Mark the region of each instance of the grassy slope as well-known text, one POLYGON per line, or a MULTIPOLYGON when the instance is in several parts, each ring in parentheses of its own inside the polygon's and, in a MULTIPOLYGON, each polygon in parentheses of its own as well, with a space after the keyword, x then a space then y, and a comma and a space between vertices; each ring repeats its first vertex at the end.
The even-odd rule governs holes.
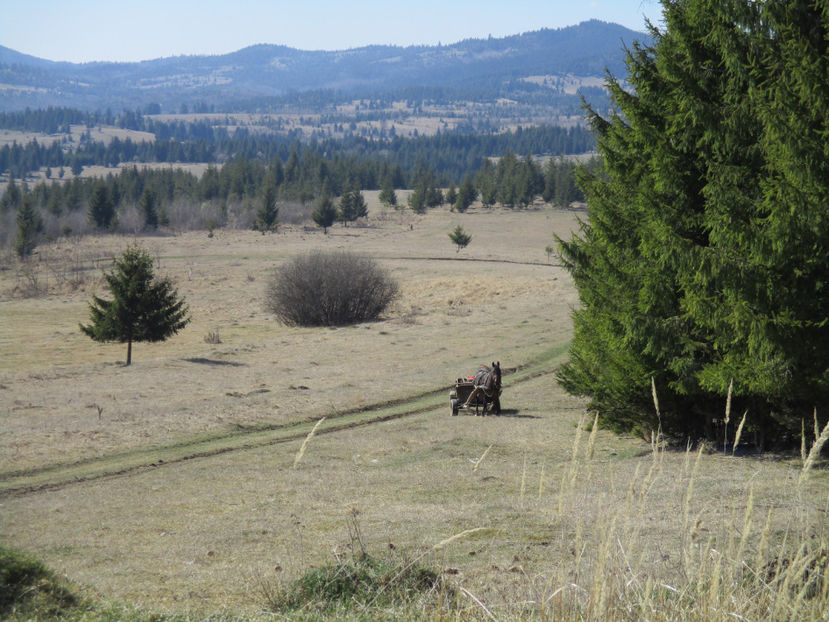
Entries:
MULTIPOLYGON (((374 228, 342 231, 326 238, 299 230, 272 237, 221 232, 218 239, 191 236, 149 239, 194 306, 195 326, 166 344, 136 347, 134 367, 124 370, 111 362, 124 354, 121 346, 99 346, 74 337, 89 293, 65 291, 40 299, 4 302, 32 321, 3 326, 2 398, 13 407, 4 413, 4 483, 45 461, 65 475, 65 464, 85 460, 92 465, 145 455, 160 446, 192 452, 195 437, 228 444, 291 428, 292 438, 92 480, 0 500, 2 541, 35 553, 46 563, 99 593, 157 611, 188 613, 234 611, 255 617, 279 588, 315 567, 350 558, 359 542, 373 556, 417 560, 439 570, 459 595, 450 617, 561 618, 733 619, 735 614, 752 618, 819 619, 828 604, 826 580, 813 598, 802 570, 825 567, 819 557, 826 544, 829 483, 823 470, 799 481, 800 462, 667 451, 632 438, 579 431, 584 404, 561 393, 549 375, 505 375, 504 417, 449 417, 448 397, 426 397, 402 405, 411 415, 315 436, 294 469, 297 452, 313 419, 447 385, 477 361, 497 357, 509 367, 541 358, 552 344, 566 344, 572 290, 556 268, 505 262, 544 262, 550 232, 573 226, 572 217, 545 213, 468 214, 461 222, 474 238, 464 256, 495 262, 431 261, 426 257, 456 258, 446 235, 459 216, 437 212, 411 223, 394 214, 372 221, 374 228), (354 329, 291 331, 272 325, 255 300, 267 267, 309 244, 360 247, 385 261, 402 281, 405 296, 384 322, 354 329), (220 325, 223 344, 205 345, 201 336, 220 325), (89 404, 107 398, 101 420, 89 404), (770 574, 769 562, 794 570, 770 574), (783 549, 787 564, 770 561, 783 549)), ((415 619, 436 614, 434 600, 413 605, 386 605, 388 615, 415 619)), ((123 242, 103 239, 88 241, 99 254, 123 242)))

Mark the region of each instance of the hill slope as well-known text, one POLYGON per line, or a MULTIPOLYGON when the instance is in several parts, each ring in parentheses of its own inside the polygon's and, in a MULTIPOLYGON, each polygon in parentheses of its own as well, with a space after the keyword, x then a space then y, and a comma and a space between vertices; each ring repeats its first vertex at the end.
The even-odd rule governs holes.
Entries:
MULTIPOLYGON (((536 76, 602 76, 606 68, 617 75, 625 74, 622 47, 647 36, 614 24, 592 20, 572 27, 536 31, 497 39, 471 39, 445 46, 371 46, 339 51, 304 51, 277 45, 256 45, 226 55, 172 57, 133 63, 59 63, 28 56, 0 46, 0 111, 53 105, 95 109, 131 107, 157 101, 167 111, 195 99, 212 104, 315 90, 335 90, 356 95, 417 87, 438 87, 473 91, 478 98, 503 96, 517 81, 536 76)), ((557 88, 555 82, 544 83, 548 91, 557 88)), ((524 87, 544 88, 524 81, 524 87)))

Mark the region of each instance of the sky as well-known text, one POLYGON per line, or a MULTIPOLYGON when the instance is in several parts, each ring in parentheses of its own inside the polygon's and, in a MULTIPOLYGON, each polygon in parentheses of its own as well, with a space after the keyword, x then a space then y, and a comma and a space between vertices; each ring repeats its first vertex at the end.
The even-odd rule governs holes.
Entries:
POLYGON ((302 50, 342 50, 375 44, 403 46, 449 44, 470 38, 499 37, 547 28, 560 28, 596 18, 643 32, 646 17, 658 25, 661 13, 659 0, 295 0, 287 1, 241 0, 0 0, 0 45, 48 60, 78 62, 103 61, 129 62, 181 55, 223 54, 261 43, 285 45, 302 50))

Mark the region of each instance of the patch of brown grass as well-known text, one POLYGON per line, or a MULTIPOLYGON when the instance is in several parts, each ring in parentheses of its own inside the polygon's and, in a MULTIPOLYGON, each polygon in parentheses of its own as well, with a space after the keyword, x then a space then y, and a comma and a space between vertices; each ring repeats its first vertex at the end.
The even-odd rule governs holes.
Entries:
MULTIPOLYGON (((513 386, 504 375, 503 417, 449 416, 449 402, 439 410, 315 437, 294 470, 302 440, 230 452, 0 500, 0 536, 5 542, 37 554, 46 564, 110 597, 179 612, 262 611, 260 581, 288 581, 342 556, 353 543, 353 517, 359 515, 361 543, 370 554, 393 549, 440 569, 460 595, 454 618, 541 619, 819 619, 827 604, 827 586, 810 583, 828 532, 829 486, 824 470, 811 467, 801 480, 801 462, 675 451, 594 428, 586 434, 584 403, 562 393, 549 374, 513 386)), ((311 421, 343 409, 439 387, 494 356, 510 368, 569 338, 574 289, 559 268, 547 266, 544 251, 553 230, 564 236, 574 220, 554 212, 476 212, 460 215, 440 210, 406 221, 372 216, 363 228, 335 228, 327 235, 293 226, 274 236, 218 230, 211 240, 202 233, 143 240, 189 301, 194 323, 166 344, 136 344, 131 368, 120 367, 125 346, 95 344, 77 331, 92 290, 52 292, 41 298, 4 300, 0 336, 0 398, 10 407, 0 410, 0 471, 13 471, 98 456, 256 425, 311 421), (360 249, 388 267, 403 285, 402 302, 380 322, 339 329, 298 329, 279 326, 262 309, 263 275, 280 262, 311 247, 360 249), (466 252, 473 261, 457 261, 444 233, 458 220, 476 237, 466 252), (205 344, 204 335, 221 325, 221 344, 205 344)), ((127 240, 105 237, 84 240, 93 255, 117 254, 127 240)), ((0 291, 8 290, 11 270, 0 271, 0 291)))
POLYGON ((443 231, 456 216, 439 209, 408 224, 374 217, 381 213, 374 194, 366 197, 373 214, 365 227, 334 227, 328 235, 299 226, 285 226, 279 234, 264 237, 253 232, 216 230, 213 239, 197 231, 178 236, 135 238, 152 252, 158 273, 170 275, 190 306, 194 322, 165 344, 135 344, 133 366, 122 369, 126 345, 95 343, 81 334, 77 324, 88 321, 88 304, 93 294, 107 296, 99 274, 129 241, 117 236, 85 237, 76 242, 42 246, 39 257, 71 258, 73 252, 87 258, 83 284, 77 288, 56 287, 51 271, 38 262, 42 284, 48 285, 41 296, 23 299, 15 296, 17 262, 0 274, 0 293, 6 296, 0 328, 0 382, 8 408, 0 417, 5 434, 0 439, 0 472, 16 471, 230 431, 243 427, 289 423, 444 386, 485 359, 499 358, 512 366, 531 359, 551 344, 567 340, 572 290, 565 289, 562 270, 546 265, 508 263, 543 255, 543 243, 554 228, 572 227, 572 217, 551 212, 501 213, 497 211, 466 215, 466 226, 477 231, 482 243, 468 257, 487 261, 457 261, 443 231), (264 308, 266 277, 281 261, 312 248, 354 250, 372 256, 401 283, 403 295, 382 321, 337 329, 299 329, 282 326, 264 308), (206 343, 203 337, 221 325, 221 344, 206 343), (101 419, 91 404, 104 407, 101 419))

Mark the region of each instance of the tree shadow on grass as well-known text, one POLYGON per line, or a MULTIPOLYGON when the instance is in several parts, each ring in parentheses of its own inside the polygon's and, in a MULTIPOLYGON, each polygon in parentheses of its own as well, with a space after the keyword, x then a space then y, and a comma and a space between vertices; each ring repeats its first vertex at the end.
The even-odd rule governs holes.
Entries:
POLYGON ((197 357, 195 358, 188 358, 183 360, 193 363, 200 364, 218 366, 231 366, 236 367, 247 366, 246 364, 242 363, 209 359, 197 357))

